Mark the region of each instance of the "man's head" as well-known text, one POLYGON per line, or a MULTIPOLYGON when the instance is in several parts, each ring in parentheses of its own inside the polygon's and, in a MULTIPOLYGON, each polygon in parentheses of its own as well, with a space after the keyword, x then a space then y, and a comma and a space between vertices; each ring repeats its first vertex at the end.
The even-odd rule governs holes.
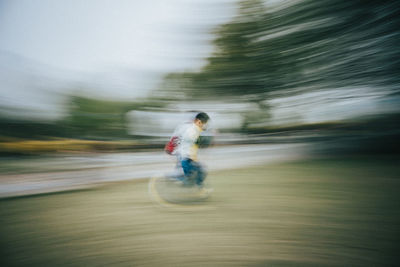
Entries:
POLYGON ((202 129, 204 129, 209 119, 209 117, 206 113, 202 112, 201 112, 197 114, 194 120, 194 123, 199 127, 202 129))

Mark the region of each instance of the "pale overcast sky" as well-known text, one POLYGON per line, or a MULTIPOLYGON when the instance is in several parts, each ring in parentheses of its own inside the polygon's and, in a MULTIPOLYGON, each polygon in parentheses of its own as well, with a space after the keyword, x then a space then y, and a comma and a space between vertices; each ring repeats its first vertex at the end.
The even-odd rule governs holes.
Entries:
POLYGON ((165 74, 172 72, 197 69, 205 64, 204 59, 211 54, 213 48, 211 41, 214 37, 209 32, 218 25, 230 21, 236 10, 236 0, 36 0, 0 0, 0 109, 10 115, 22 113, 19 109, 27 110, 22 114, 54 115, 62 113, 63 109, 55 95, 47 93, 55 90, 61 94, 79 93, 88 93, 96 97, 111 99, 133 99, 151 94, 151 90, 155 88, 165 74), (83 84, 82 90, 79 84, 83 84))
POLYGON ((149 1, 115 0, 71 0, 67 1, 55 0, 40 0, 36 1, 24 0, 2 0, 0 6, 0 50, 11 52, 57 67, 71 70, 84 71, 97 71, 115 67, 131 67, 143 70, 168 71, 197 67, 201 64, 201 57, 207 56, 212 48, 209 43, 211 37, 207 32, 218 24, 228 21, 235 11, 233 4, 235 0, 153 0, 149 1))

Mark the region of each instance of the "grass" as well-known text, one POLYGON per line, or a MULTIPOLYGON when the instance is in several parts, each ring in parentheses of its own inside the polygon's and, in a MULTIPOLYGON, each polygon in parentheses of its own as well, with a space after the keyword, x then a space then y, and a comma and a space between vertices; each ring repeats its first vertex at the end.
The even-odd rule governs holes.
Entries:
POLYGON ((162 208, 152 203, 147 193, 147 183, 142 181, 111 184, 97 189, 0 200, 1 242, 1 266, 389 266, 397 264, 397 245, 400 235, 399 190, 398 162, 366 159, 360 160, 329 160, 296 162, 211 173, 209 179, 215 190, 212 197, 204 205, 207 209, 184 209, 162 208))

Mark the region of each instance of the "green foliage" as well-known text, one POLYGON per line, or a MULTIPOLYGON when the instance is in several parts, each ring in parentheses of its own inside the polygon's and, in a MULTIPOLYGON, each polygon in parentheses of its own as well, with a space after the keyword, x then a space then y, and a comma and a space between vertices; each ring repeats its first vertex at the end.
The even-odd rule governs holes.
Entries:
POLYGON ((0 138, 5 140, 10 139, 20 138, 25 139, 44 139, 50 136, 65 136, 66 129, 64 125, 61 125, 56 123, 42 122, 38 122, 26 120, 19 120, 0 117, 0 138))
MULTIPOLYGON (((254 35, 261 31, 260 25, 260 20, 265 11, 261 1, 244 1, 241 7, 239 16, 232 22, 221 26, 214 32, 217 36, 214 42, 217 51, 208 59, 208 65, 199 73, 193 74, 192 81, 193 89, 192 93, 196 95, 200 95, 204 96, 209 95, 244 95, 262 93, 266 91, 266 87, 262 82, 266 74, 271 73, 264 68, 260 67, 261 61, 255 46, 252 42, 254 35)), ((270 57, 270 65, 274 59, 270 57)), ((272 67, 272 65, 267 66, 272 67)))
POLYGON ((99 100, 77 96, 73 96, 70 101, 69 108, 69 115, 65 122, 69 127, 73 135, 87 138, 100 137, 123 137, 127 135, 126 126, 125 115, 131 108, 132 104, 128 103, 118 102, 99 100))
POLYGON ((67 109, 67 115, 63 118, 57 121, 31 121, 27 119, 12 119, 0 116, 0 137, 2 140, 15 139, 50 139, 54 137, 82 139, 95 139, 102 140, 130 138, 127 129, 129 123, 126 119, 126 114, 132 110, 143 110, 163 107, 164 103, 154 100, 139 100, 136 102, 110 101, 80 96, 70 96, 68 100, 67 109))
POLYGON ((127 129, 128 125, 128 121, 126 119, 127 112, 134 110, 141 110, 154 107, 156 108, 161 107, 164 105, 157 101, 126 102, 101 100, 78 96, 73 96, 70 98, 69 111, 69 115, 63 122, 68 128, 72 136, 80 138, 99 139, 104 139, 125 138, 129 137, 127 129))
POLYGON ((297 1, 284 8, 269 11, 261 0, 246 0, 241 2, 238 15, 230 22, 220 26, 215 30, 216 38, 214 42, 216 49, 215 53, 208 58, 208 63, 200 72, 169 75, 166 80, 173 78, 176 85, 181 77, 183 92, 190 97, 214 98, 216 96, 257 96, 257 100, 265 100, 269 92, 276 91, 285 95, 290 91, 301 92, 304 88, 311 89, 338 88, 352 86, 382 86, 395 85, 400 82, 398 74, 400 53, 400 40, 399 35, 400 17, 396 15, 400 9, 400 3, 396 1, 362 1, 328 0, 319 1, 309 0, 297 1))

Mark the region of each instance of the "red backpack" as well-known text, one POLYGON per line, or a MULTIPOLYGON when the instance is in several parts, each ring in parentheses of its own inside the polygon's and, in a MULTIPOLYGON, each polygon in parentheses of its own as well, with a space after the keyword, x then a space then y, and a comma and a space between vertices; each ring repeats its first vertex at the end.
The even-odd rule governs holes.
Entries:
POLYGON ((168 144, 166 144, 164 149, 167 154, 172 155, 176 149, 178 145, 179 140, 178 136, 174 136, 166 143, 168 144))

